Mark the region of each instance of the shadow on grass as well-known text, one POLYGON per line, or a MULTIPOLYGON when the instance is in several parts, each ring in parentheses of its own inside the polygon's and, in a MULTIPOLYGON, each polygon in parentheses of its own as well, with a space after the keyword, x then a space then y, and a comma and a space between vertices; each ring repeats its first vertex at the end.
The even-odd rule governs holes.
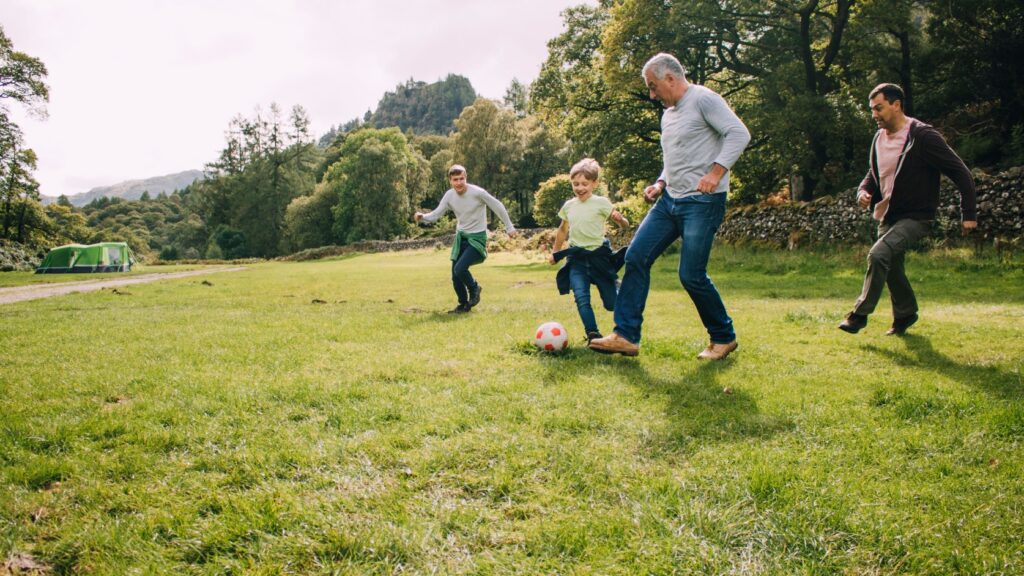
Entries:
POLYGON ((1024 394, 1024 382, 1020 373, 1001 370, 997 367, 959 363, 934 348, 929 338, 915 334, 907 334, 901 337, 907 348, 906 352, 886 349, 872 344, 862 345, 863 349, 888 358, 899 366, 927 369, 962 383, 1002 398, 1020 400, 1024 394))
POLYGON ((448 323, 464 321, 470 319, 473 313, 450 313, 446 310, 426 309, 415 307, 401 309, 403 323, 406 327, 410 327, 414 325, 432 323, 448 323))
POLYGON ((793 428, 794 422, 786 415, 762 413, 755 399, 747 392, 735 389, 725 376, 735 362, 734 358, 716 362, 695 361, 687 372, 668 378, 653 374, 637 359, 599 354, 584 348, 575 347, 557 356, 558 360, 549 367, 549 380, 556 381, 602 366, 612 367, 620 373, 625 382, 638 388, 645 398, 664 398, 665 413, 671 423, 671 427, 644 441, 647 448, 654 453, 670 453, 685 449, 693 443, 733 442, 751 438, 766 438, 793 428))

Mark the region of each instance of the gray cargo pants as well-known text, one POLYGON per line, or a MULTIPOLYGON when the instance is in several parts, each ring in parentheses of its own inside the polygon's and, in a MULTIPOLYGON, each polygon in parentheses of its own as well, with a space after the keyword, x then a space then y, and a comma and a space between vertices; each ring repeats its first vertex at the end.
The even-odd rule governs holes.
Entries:
POLYGON ((870 250, 867 258, 868 268, 865 277, 862 291, 853 309, 854 313, 866 316, 874 312, 884 286, 888 286, 893 309, 893 318, 904 318, 917 313, 918 307, 914 292, 905 273, 904 262, 906 251, 930 233, 931 221, 903 219, 891 224, 881 224, 878 231, 879 237, 870 250))

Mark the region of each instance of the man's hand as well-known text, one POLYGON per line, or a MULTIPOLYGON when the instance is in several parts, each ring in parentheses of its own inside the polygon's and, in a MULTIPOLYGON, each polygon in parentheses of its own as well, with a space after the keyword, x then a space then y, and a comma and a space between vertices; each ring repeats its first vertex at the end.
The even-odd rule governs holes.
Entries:
POLYGON ((651 203, 655 202, 664 189, 665 184, 659 181, 654 184, 647 187, 644 191, 644 198, 646 202, 651 203))
POLYGON ((965 236, 977 228, 977 221, 962 221, 962 231, 965 236))
POLYGON ((414 222, 419 223, 422 219, 424 215, 424 213, 420 212, 416 212, 414 215, 414 222))
POLYGON ((704 175, 698 182, 697 187, 697 191, 706 194, 714 193, 716 191, 722 176, 713 171, 704 175))
POLYGON ((697 187, 697 191, 703 194, 710 194, 716 191, 721 180, 728 169, 716 162, 712 164, 711 170, 698 181, 697 187))
POLYGON ((506 231, 506 234, 511 238, 513 238, 517 236, 518 234, 518 230, 513 230, 509 231, 506 231))
POLYGON ((548 255, 548 263, 552 265, 556 264, 556 260, 553 253, 548 255))
POLYGON ((866 208, 870 206, 871 194, 864 190, 860 190, 858 193, 857 200, 858 205, 863 208, 866 208))

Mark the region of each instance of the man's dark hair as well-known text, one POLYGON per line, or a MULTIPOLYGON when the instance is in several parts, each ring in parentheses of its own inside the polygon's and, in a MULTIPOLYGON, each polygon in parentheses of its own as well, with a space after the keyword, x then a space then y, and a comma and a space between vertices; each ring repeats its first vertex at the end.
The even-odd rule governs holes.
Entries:
POLYGON ((884 83, 875 87, 869 95, 869 100, 873 99, 880 93, 882 94, 886 101, 890 104, 900 101, 902 105, 905 100, 905 95, 903 90, 899 85, 890 83, 884 83))

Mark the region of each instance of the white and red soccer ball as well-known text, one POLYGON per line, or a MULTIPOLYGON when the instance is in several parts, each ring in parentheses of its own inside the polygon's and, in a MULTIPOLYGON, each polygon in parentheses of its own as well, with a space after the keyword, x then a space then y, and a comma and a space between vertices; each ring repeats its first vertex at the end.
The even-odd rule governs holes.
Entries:
POLYGON ((557 322, 547 322, 539 326, 536 332, 534 342, 537 348, 543 351, 552 352, 559 352, 568 348, 568 335, 564 326, 557 322))

